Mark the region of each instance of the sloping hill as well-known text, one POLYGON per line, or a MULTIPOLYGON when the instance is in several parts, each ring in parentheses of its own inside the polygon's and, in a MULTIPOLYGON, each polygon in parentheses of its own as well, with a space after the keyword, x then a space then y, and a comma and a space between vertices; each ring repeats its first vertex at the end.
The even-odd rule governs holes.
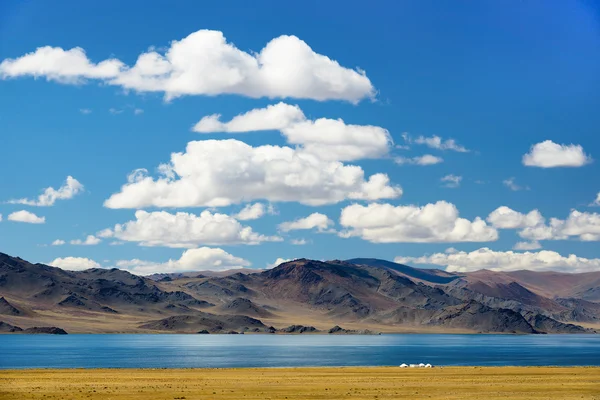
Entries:
MULTIPOLYGON (((531 289, 531 276, 522 284, 512 275, 483 271, 471 274, 455 275, 438 270, 415 269, 404 265, 373 259, 356 259, 351 262, 334 260, 327 262, 303 259, 283 263, 273 269, 257 273, 235 273, 225 276, 177 277, 174 273, 155 281, 120 270, 99 268, 73 272, 40 264, 32 264, 22 259, 0 253, 0 297, 5 296, 19 306, 0 300, 0 307, 5 323, 26 329, 37 326, 59 326, 70 332, 137 332, 142 331, 195 332, 202 331, 226 333, 230 330, 272 332, 287 326, 312 326, 324 332, 333 325, 347 326, 352 331, 391 331, 404 330, 419 331, 516 332, 520 333, 551 332, 569 333, 583 331, 574 322, 595 323, 600 316, 599 304, 577 298, 549 298, 531 289)), ((579 282, 577 290, 594 288, 582 284, 579 277, 570 280, 579 282)))
POLYGON ((393 271, 410 279, 414 279, 435 284, 446 284, 460 278, 460 275, 452 274, 442 270, 436 269, 419 269, 397 263, 384 260, 368 258, 356 258, 347 260, 345 262, 358 265, 365 265, 375 267, 385 268, 393 271))
POLYGON ((213 305, 196 298, 182 291, 164 292, 151 280, 117 269, 92 269, 84 271, 72 272, 41 264, 31 264, 19 258, 14 258, 0 252, 0 294, 9 294, 14 297, 36 304, 41 308, 69 307, 94 311, 112 312, 133 311, 142 312, 146 309, 163 309, 169 305, 178 304, 193 307, 204 307, 213 305))
POLYGON ((15 307, 10 303, 3 297, 0 297, 0 314, 7 315, 12 315, 14 316, 23 314, 20 310, 15 307))
POLYGON ((245 298, 238 297, 233 300, 228 302, 217 309, 222 312, 227 313, 242 315, 258 318, 265 318, 272 317, 275 315, 262 306, 256 304, 250 300, 245 298))

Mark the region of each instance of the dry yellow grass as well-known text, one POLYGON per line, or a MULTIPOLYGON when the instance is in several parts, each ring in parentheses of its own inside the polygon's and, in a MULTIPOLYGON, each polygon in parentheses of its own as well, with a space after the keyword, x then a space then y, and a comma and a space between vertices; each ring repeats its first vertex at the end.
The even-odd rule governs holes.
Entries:
POLYGON ((395 367, 348 367, 342 368, 202 369, 120 369, 76 370, 20 370, 0 371, 0 400, 51 399, 121 399, 125 400, 178 399, 291 399, 301 400, 314 399, 529 399, 600 399, 600 368, 503 367, 493 368, 467 367, 454 367, 427 369, 402 369, 395 367))

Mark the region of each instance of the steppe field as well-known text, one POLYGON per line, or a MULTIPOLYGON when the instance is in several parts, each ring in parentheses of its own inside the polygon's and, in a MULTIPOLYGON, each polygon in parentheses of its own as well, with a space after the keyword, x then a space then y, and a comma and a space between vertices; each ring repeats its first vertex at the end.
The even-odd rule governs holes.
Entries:
POLYGON ((0 370, 0 400, 57 399, 149 400, 154 399, 227 399, 231 400, 248 399, 446 399, 600 399, 600 368, 584 367, 448 367, 428 369, 401 369, 397 367, 327 367, 323 368, 259 368, 237 369, 96 369, 26 370, 0 370))

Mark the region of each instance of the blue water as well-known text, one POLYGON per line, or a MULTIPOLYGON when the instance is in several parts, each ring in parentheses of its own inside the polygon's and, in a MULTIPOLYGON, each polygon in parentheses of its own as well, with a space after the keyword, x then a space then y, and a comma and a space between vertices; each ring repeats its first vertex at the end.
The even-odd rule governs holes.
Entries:
POLYGON ((159 368, 323 366, 380 366, 422 362, 443 366, 477 365, 484 366, 521 365, 525 366, 548 365, 600 365, 600 335, 447 335, 425 334, 366 336, 300 335, 167 335, 125 334, 90 335, 0 335, 0 369, 25 368, 159 368))

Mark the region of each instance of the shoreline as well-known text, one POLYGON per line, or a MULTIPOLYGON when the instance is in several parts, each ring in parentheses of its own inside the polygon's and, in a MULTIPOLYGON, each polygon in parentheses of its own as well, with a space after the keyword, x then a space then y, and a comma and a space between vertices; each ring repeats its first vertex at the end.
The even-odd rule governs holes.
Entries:
POLYGON ((330 365, 326 366, 278 366, 256 367, 147 367, 102 367, 98 368, 94 367, 68 367, 64 368, 50 367, 46 368, 42 367, 26 368, 4 368, 0 367, 0 371, 9 373, 14 372, 77 372, 86 371, 90 372, 99 371, 139 371, 143 372, 160 371, 226 371, 249 370, 326 370, 334 369, 338 370, 367 369, 397 369, 401 371, 418 371, 422 370, 431 371, 435 369, 442 370, 483 369, 489 370, 512 369, 597 369, 600 374, 600 365, 499 365, 495 366, 479 365, 434 365, 430 368, 420 367, 408 368, 410 367, 403 368, 398 365, 330 365))
POLYGON ((67 334, 38 333, 20 332, 0 332, 0 336, 4 335, 17 336, 37 336, 41 335, 54 336, 83 335, 184 335, 207 336, 230 336, 235 335, 242 336, 246 335, 253 336, 259 335, 260 336, 374 336, 397 335, 491 335, 514 336, 579 336, 598 335, 600 332, 590 332, 570 333, 566 332, 558 333, 530 333, 496 332, 445 332, 417 331, 379 332, 370 334, 352 333, 340 333, 332 334, 325 332, 295 333, 280 333, 252 332, 238 332, 234 334, 228 333, 211 333, 207 334, 194 332, 157 332, 153 331, 151 332, 67 332, 67 334))

